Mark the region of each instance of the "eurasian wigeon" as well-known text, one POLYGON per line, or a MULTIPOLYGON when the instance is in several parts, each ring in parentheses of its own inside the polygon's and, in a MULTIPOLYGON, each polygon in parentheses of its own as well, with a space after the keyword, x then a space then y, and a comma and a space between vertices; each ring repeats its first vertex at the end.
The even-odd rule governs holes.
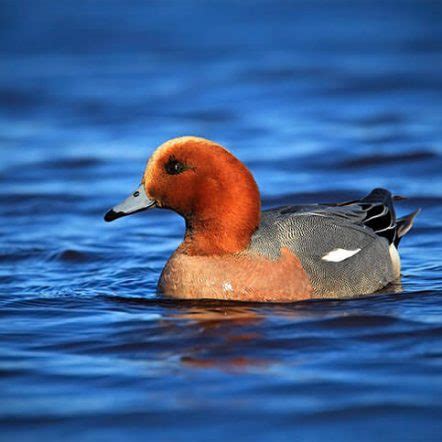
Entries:
POLYGON ((262 211, 258 187, 250 171, 234 155, 217 143, 199 137, 181 137, 166 142, 157 149, 148 162, 139 188, 124 201, 105 214, 105 221, 111 221, 130 214, 157 207, 171 209, 184 217, 186 224, 184 240, 170 258, 162 271, 158 286, 159 291, 167 296, 188 299, 205 298, 240 301, 273 302, 290 302, 315 298, 343 298, 373 293, 400 277, 400 260, 397 248, 401 239, 411 228, 418 211, 396 220, 392 194, 385 189, 376 189, 360 200, 333 204, 294 205, 262 211))

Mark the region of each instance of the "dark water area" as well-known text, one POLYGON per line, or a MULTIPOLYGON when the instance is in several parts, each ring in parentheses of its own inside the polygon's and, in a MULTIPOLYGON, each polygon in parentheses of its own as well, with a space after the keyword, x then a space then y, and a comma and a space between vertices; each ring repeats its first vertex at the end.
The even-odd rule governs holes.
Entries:
POLYGON ((316 1, 294 2, 107 1, 1 1, 0 6, 0 440, 226 440, 441 440, 442 422, 442 221, 442 2, 421 1, 376 2, 316 1), (374 296, 347 301, 319 301, 285 305, 249 305, 161 300, 154 292, 161 269, 183 235, 184 222, 171 212, 153 211, 106 224, 101 220, 104 212, 138 186, 146 160, 155 147, 171 137, 190 134, 208 137, 226 145, 251 168, 260 186, 264 207, 303 202, 324 202, 356 198, 379 186, 409 198, 399 204, 399 215, 422 207, 414 229, 401 243, 403 282, 374 296))

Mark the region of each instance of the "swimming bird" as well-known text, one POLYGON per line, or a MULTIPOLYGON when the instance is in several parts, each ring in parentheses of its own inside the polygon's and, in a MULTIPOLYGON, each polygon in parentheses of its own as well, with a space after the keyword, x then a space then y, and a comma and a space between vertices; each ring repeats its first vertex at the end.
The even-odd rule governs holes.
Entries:
POLYGON ((223 146, 203 138, 188 136, 169 140, 156 149, 147 164, 140 187, 124 201, 106 213, 105 220, 109 221, 138 212, 155 208, 171 209, 185 219, 186 229, 183 241, 167 262, 161 274, 158 286, 159 293, 175 298, 192 299, 200 298, 258 302, 291 302, 315 298, 347 298, 373 293, 399 278, 401 265, 398 250, 399 241, 411 228, 417 211, 397 220, 391 193, 384 189, 375 189, 368 195, 359 200, 337 203, 292 205, 261 211, 260 195, 257 184, 248 168, 223 146))

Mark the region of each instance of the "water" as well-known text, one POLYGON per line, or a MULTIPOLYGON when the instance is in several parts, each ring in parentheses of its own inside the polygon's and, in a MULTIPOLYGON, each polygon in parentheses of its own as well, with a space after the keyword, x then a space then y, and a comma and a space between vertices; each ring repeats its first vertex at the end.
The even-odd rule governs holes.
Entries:
POLYGON ((0 34, 0 202, 0 420, 2 440, 212 440, 439 440, 442 427, 442 286, 441 282, 442 194, 442 2, 177 2, 43 2, 1 1, 0 34), (183 236, 183 222, 171 212, 153 211, 105 225, 101 215, 137 187, 147 158, 156 146, 174 135, 201 135, 225 144, 250 167, 259 182, 265 207, 292 203, 342 200, 359 197, 378 185, 410 198, 400 205, 400 214, 423 208, 415 227, 402 243, 403 283, 377 296, 358 300, 306 302, 292 305, 246 305, 158 300, 154 290, 162 267, 183 236))

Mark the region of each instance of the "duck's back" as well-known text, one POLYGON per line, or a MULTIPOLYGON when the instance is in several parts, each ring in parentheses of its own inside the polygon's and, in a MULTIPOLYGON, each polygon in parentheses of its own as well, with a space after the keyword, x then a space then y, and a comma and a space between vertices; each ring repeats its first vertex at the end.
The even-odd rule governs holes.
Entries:
POLYGON ((276 260, 282 248, 286 247, 298 257, 310 280, 317 297, 348 297, 372 293, 382 288, 399 277, 400 265, 396 248, 400 239, 411 227, 415 213, 396 221, 391 194, 384 189, 376 189, 362 200, 335 204, 321 204, 297 206, 288 206, 263 212, 260 227, 252 239, 250 250, 276 260))

